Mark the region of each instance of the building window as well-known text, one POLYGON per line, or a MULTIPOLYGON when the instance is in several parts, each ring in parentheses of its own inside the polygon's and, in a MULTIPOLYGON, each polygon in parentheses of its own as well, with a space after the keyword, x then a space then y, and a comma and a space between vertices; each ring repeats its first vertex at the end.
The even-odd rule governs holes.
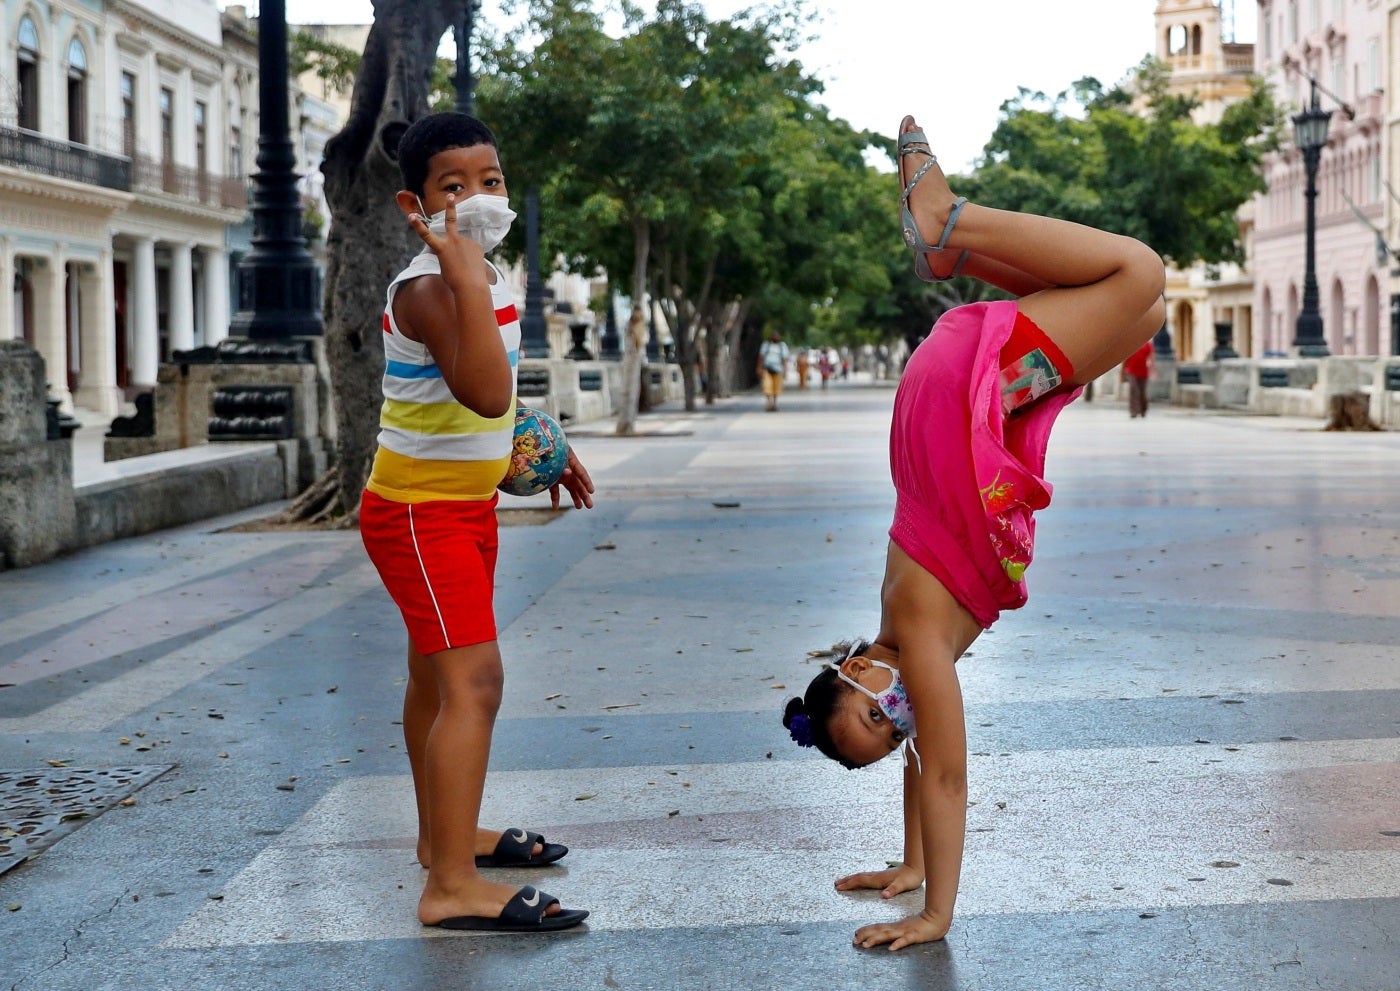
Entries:
POLYGON ((1173 25, 1168 30, 1167 38, 1168 54, 1172 56, 1179 56, 1187 54, 1187 32, 1184 25, 1173 25))
POLYGON ((1321 25, 1320 0, 1310 0, 1309 7, 1309 29, 1313 31, 1318 31, 1321 25))
POLYGON ((194 122, 195 134, 195 164, 198 172, 202 177, 207 171, 207 104, 198 100, 195 104, 194 122))
POLYGON ((18 49, 17 56, 18 110, 18 125, 22 128, 35 131, 40 130, 39 83, 38 61, 39 57, 39 37, 33 21, 27 16, 21 19, 17 34, 18 49))
POLYGON ((1367 68, 1368 78, 1368 93, 1374 93, 1382 90, 1381 71, 1380 44, 1378 39, 1372 38, 1368 44, 1368 64, 1367 68))
POLYGON ((1290 44, 1298 42, 1299 28, 1298 7, 1297 0, 1289 0, 1286 13, 1287 21, 1287 32, 1286 36, 1290 44))
POLYGON ((1331 61, 1331 88, 1339 99, 1345 99, 1346 94, 1344 88, 1345 81, 1344 62, 1343 58, 1339 56, 1334 56, 1331 61))
POLYGON ((161 148, 162 164, 168 167, 174 164, 174 145, 173 90, 163 87, 160 91, 161 141, 161 148))
POLYGON ((234 178, 243 178, 243 155, 242 132, 241 127, 233 126, 230 130, 230 157, 228 167, 228 174, 234 178))
POLYGON ((136 150, 136 79, 134 73, 122 72, 120 85, 123 152, 128 158, 134 158, 136 150))
POLYGON ((68 110, 68 138, 71 143, 86 144, 87 90, 88 69, 85 51, 81 43, 75 38, 70 43, 68 50, 67 106, 68 110))
POLYGON ((1273 44, 1272 19, 1266 15, 1263 21, 1263 48, 1265 61, 1268 62, 1272 61, 1273 55, 1273 44))

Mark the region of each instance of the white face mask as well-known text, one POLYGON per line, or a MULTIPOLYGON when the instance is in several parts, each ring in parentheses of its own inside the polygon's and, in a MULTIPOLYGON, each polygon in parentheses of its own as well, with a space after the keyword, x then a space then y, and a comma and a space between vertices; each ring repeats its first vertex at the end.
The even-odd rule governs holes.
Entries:
MULTIPOLYGON (((501 243, 507 235, 517 214, 511 209, 505 196, 488 193, 477 193, 456 204, 455 213, 458 232, 479 244, 485 252, 490 252, 501 243)), ((446 230, 446 209, 427 218, 429 231, 439 236, 444 235, 446 230)), ((421 200, 419 200, 420 213, 424 213, 421 200)))

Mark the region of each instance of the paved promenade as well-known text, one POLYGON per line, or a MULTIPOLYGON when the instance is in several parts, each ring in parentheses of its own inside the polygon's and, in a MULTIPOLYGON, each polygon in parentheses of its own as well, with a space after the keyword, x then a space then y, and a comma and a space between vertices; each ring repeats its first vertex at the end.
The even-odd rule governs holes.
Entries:
POLYGON ((1041 515, 1029 607, 1004 618, 959 665, 968 709, 972 806, 959 910, 947 942, 892 953, 851 948, 856 926, 917 911, 922 892, 888 902, 834 892, 836 876, 900 856, 899 761, 852 773, 791 744, 778 716, 816 671, 808 652, 878 626, 878 585, 893 500, 884 458, 891 387, 838 382, 828 391, 789 392, 776 416, 748 396, 691 416, 673 409, 642 417, 638 439, 580 426, 572 439, 600 485, 596 510, 545 516, 517 499, 505 511, 497 601, 508 680, 488 778, 485 822, 532 827, 573 848, 560 867, 496 875, 534 884, 593 914, 585 928, 546 938, 443 933, 418 926, 412 792, 399 727, 404 634, 355 533, 229 531, 265 511, 117 543, 0 578, 0 865, 0 971, 3 991, 214 989, 768 989, 833 988, 1396 991, 1400 969, 1400 434, 1329 434, 1316 423, 1165 409, 1131 421, 1122 405, 1077 403, 1063 414, 1049 458, 1055 505, 1041 515))

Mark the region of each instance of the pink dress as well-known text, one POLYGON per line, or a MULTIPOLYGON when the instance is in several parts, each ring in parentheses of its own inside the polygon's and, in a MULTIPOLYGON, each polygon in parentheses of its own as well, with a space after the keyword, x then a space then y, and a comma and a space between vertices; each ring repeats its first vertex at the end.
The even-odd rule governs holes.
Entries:
POLYGON ((1000 357, 1017 315, 1014 300, 963 305, 945 313, 908 360, 895 398, 890 438, 890 466, 898 501, 889 537, 917 563, 935 577, 984 628, 991 627, 1002 609, 1020 608, 1027 598, 1024 574, 1033 554, 1034 512, 1050 504, 1051 486, 1042 476, 1050 431, 1061 409, 1079 395, 1080 389, 1050 394, 1005 419, 1001 404, 1000 357))

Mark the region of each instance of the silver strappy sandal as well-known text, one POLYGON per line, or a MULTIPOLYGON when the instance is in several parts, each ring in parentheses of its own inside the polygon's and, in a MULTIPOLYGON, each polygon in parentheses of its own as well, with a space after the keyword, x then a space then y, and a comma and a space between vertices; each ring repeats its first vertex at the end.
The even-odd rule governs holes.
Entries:
POLYGON ((945 250, 946 243, 967 201, 966 197, 959 196, 955 199, 947 222, 936 245, 929 245, 923 237, 909 207, 909 198, 914 188, 927 171, 937 163, 937 158, 931 152, 931 146, 922 130, 917 129, 898 134, 897 149, 899 159, 914 153, 928 155, 928 160, 913 175, 901 194, 901 219, 903 240, 916 254, 914 266, 916 274, 921 280, 932 283, 945 282, 959 275, 970 254, 969 250, 963 250, 950 273, 942 278, 933 274, 926 254, 945 250), (925 148, 909 147, 921 143, 925 148))

